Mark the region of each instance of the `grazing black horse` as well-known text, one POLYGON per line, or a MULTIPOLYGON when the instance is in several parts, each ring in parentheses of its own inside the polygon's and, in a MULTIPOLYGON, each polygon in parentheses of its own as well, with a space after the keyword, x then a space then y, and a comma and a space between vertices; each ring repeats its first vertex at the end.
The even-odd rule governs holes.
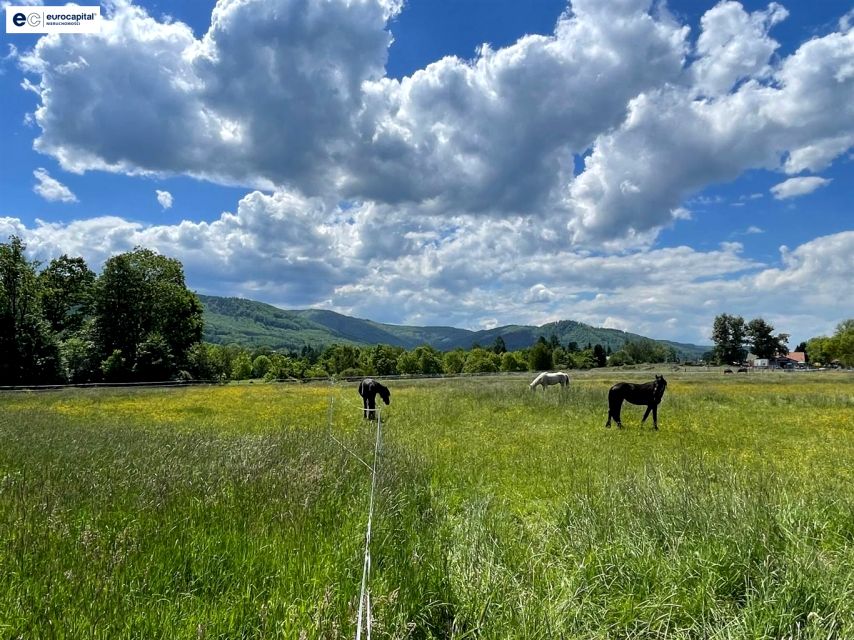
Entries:
POLYGON ((616 421, 617 427, 622 428, 620 416, 622 404, 624 400, 637 405, 646 405, 647 408, 642 420, 643 423, 652 411, 654 428, 658 430, 657 419, 657 406, 661 402, 667 383, 663 376, 656 375, 654 381, 641 384, 622 382, 618 383, 611 387, 608 397, 609 405, 608 420, 605 426, 610 428, 612 418, 616 421))
POLYGON ((366 378, 359 384, 358 391, 363 400, 364 412, 364 418, 369 419, 375 419, 376 410, 375 398, 378 393, 385 404, 389 406, 390 400, 390 390, 379 382, 370 378, 366 378))

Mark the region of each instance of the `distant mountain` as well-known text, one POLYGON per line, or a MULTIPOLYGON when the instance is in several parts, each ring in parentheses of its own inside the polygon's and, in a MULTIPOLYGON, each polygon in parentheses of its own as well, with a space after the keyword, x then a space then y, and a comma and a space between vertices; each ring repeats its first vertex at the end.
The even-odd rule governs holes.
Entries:
MULTIPOLYGON (((322 347, 332 343, 362 345, 387 344, 410 349, 425 343, 443 351, 459 348, 470 349, 475 343, 488 348, 500 335, 509 351, 531 346, 540 336, 550 339, 555 334, 562 345, 574 341, 582 348, 597 343, 616 351, 628 341, 647 339, 643 336, 614 329, 598 328, 576 321, 564 320, 539 326, 509 325, 487 330, 474 331, 444 326, 423 327, 385 324, 319 309, 297 310, 284 310, 271 305, 246 299, 199 295, 205 309, 205 341, 223 344, 235 343, 251 347, 267 346, 273 349, 298 351, 305 346, 322 347)), ((712 347, 656 340, 661 343, 674 347, 682 359, 696 359, 712 347)))

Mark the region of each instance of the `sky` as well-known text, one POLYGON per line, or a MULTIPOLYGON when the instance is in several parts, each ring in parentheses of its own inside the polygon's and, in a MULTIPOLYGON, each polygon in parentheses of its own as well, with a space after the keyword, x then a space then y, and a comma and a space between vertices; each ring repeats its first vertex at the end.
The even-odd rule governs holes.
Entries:
POLYGON ((445 325, 473 329, 570 319, 666 339, 709 345, 714 316, 724 313, 763 318, 796 343, 832 331, 854 312, 854 2, 801 0, 777 3, 626 0, 233 0, 181 2, 103 2, 100 34, 2 35, 0 50, 2 148, 0 155, 0 243, 19 235, 32 258, 45 262, 62 254, 84 257, 96 273, 109 257, 141 245, 182 261, 188 286, 201 294, 246 297, 290 309, 315 307, 394 324, 445 325))

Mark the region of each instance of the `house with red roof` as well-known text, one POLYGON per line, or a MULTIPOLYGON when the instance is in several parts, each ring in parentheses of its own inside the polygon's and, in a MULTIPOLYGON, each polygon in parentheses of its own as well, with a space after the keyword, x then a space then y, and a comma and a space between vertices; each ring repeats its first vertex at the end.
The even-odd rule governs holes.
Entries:
POLYGON ((789 352, 787 355, 787 359, 792 362, 793 366, 797 368, 806 368, 807 364, 805 352, 789 352))

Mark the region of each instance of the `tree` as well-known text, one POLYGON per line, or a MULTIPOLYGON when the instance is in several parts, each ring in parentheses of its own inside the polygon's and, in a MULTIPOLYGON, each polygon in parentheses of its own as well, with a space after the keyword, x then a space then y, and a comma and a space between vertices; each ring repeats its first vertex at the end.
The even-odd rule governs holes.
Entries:
POLYGON ((414 352, 410 351, 405 351, 398 357, 397 364, 397 369, 401 374, 408 375, 420 373, 418 361, 414 352))
POLYGON ((607 363, 607 356, 604 348, 601 344, 596 344, 593 349, 592 354, 596 364, 595 367, 605 367, 607 363))
POLYGON ((96 350, 95 345, 83 331, 81 334, 72 336, 60 343, 59 347, 61 364, 64 378, 71 383, 83 383, 91 381, 96 376, 96 350))
POLYGON ((29 261, 24 254, 25 246, 20 238, 12 236, 9 243, 0 243, 0 384, 55 382, 60 378, 60 364, 58 344, 42 314, 39 285, 36 273, 37 263, 29 261))
POLYGON ((573 366, 572 357, 563 347, 558 347, 552 351, 552 362, 554 367, 562 369, 565 368, 570 368, 573 366))
POLYGON ((272 360, 266 355, 261 354, 257 356, 252 363, 252 374, 254 378, 264 378, 271 369, 272 367, 272 360))
POLYGON ((833 354, 844 366, 849 367, 854 366, 854 319, 850 319, 839 323, 832 339, 832 345, 833 354))
POLYGON ((94 306, 97 344, 102 357, 112 356, 118 349, 126 366, 135 378, 140 379, 159 371, 158 377, 167 377, 186 365, 190 348, 201 340, 203 325, 203 307, 195 294, 186 288, 182 266, 179 261, 162 256, 150 250, 138 249, 109 258, 96 282, 94 292, 94 306), (146 344, 144 361, 140 360, 140 347, 146 344), (161 361, 164 365, 153 367, 152 357, 161 361))
POLYGON ((807 352, 812 362, 827 364, 836 360, 841 364, 847 367, 854 366, 854 319, 849 319, 839 323, 833 336, 829 338, 822 336, 809 340, 807 344, 807 352))
POLYGON ((362 357, 360 361, 362 368, 371 375, 383 376, 394 375, 398 373, 397 366, 397 360, 404 351, 401 347, 397 347, 386 345, 377 345, 371 348, 362 350, 362 357))
POLYGON ((51 261, 38 275, 43 313, 52 330, 58 333, 67 335, 80 330, 86 318, 91 315, 93 298, 93 292, 96 276, 88 267, 82 258, 70 258, 66 254, 51 261))
POLYGON ((415 355, 420 373, 428 375, 434 375, 443 373, 443 363, 442 354, 432 347, 428 345, 421 345, 414 350, 415 355))
POLYGON ((500 334, 495 340, 492 349, 493 352, 500 355, 508 351, 504 340, 500 334))
POLYGON ((401 374, 422 374, 433 375, 442 373, 444 369, 442 354, 432 347, 428 345, 421 345, 410 351, 401 353, 397 361, 397 368, 401 374))
POLYGON ((128 378, 130 369, 126 359, 120 349, 115 349, 109 356, 102 361, 101 366, 101 372, 104 379, 109 382, 125 382, 128 378))
POLYGON ((745 340, 745 326, 744 319, 739 316, 732 316, 728 314, 722 314, 715 317, 711 339, 715 344, 714 352, 715 358, 719 364, 729 364, 741 362, 747 356, 744 348, 745 340))
POLYGON ((146 335, 145 339, 138 345, 136 360, 133 370, 137 378, 144 380, 159 380, 168 379, 175 370, 175 364, 173 354, 167 341, 163 335, 156 331, 152 331, 146 335))
POLYGON ((779 355, 784 355, 788 354, 788 346, 787 348, 788 334, 783 334, 773 335, 774 327, 762 318, 757 318, 752 320, 746 325, 745 334, 749 345, 753 354, 760 358, 768 359, 773 358, 779 355))
POLYGON ((529 369, 532 371, 541 371, 553 368, 552 352, 549 348, 542 336, 533 346, 530 350, 529 355, 529 369))
POLYGON ((236 380, 245 380, 252 377, 252 362, 248 354, 244 352, 240 354, 233 360, 231 374, 231 379, 236 380))
POLYGON ((613 353, 608 360, 608 366, 618 366, 629 365, 634 364, 634 360, 623 350, 619 350, 613 353))
POLYGON ((357 368, 360 356, 360 348, 351 345, 333 344, 325 349, 320 359, 320 361, 326 371, 337 375, 347 369, 352 369, 357 368))
POLYGON ((500 370, 506 372, 526 371, 528 367, 524 359, 519 357, 516 352, 505 352, 501 355, 500 370))
POLYGON ((463 370, 464 373, 478 373, 495 372, 499 371, 500 361, 500 356, 490 351, 479 348, 471 351, 467 356, 463 370))
POLYGON ((589 348, 582 351, 580 351, 572 355, 574 363, 574 368, 583 369, 589 369, 594 367, 596 363, 593 355, 592 348, 589 348))
POLYGON ((657 363, 669 361, 675 361, 676 357, 675 349, 649 339, 640 339, 626 342, 621 350, 632 363, 657 363))
POLYGON ((825 336, 820 336, 809 339, 806 344, 806 354, 812 364, 817 365, 826 364, 833 360, 831 344, 831 339, 825 336))
POLYGON ((443 369, 446 374, 457 374, 462 372, 466 359, 466 353, 458 349, 456 350, 445 353, 443 357, 443 369))
POLYGON ((845 367, 850 367, 854 366, 854 319, 849 319, 839 323, 834 334, 832 347, 834 351, 835 358, 839 360, 845 367))

